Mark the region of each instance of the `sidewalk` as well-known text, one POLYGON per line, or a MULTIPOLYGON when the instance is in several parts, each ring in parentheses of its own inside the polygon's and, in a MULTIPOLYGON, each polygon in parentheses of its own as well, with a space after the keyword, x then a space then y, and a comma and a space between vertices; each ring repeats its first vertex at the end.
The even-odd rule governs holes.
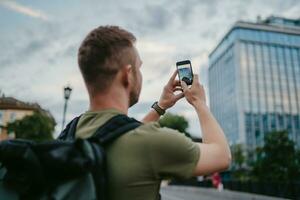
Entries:
POLYGON ((182 186, 166 186, 161 188, 161 190, 162 200, 221 200, 219 199, 226 200, 283 200, 283 198, 279 198, 261 195, 248 193, 239 192, 227 190, 224 190, 221 192, 211 188, 190 187, 182 186))

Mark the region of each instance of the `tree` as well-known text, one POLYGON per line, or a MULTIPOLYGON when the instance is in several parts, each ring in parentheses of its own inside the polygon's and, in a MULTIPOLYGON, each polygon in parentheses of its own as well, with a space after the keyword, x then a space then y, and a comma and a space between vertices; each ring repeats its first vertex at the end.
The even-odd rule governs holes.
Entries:
POLYGON ((8 124, 8 130, 10 134, 11 132, 15 133, 16 138, 28 139, 36 141, 41 141, 52 140, 53 138, 52 134, 54 130, 56 123, 54 119, 52 117, 45 113, 40 111, 36 111, 33 115, 29 115, 19 120, 17 120, 8 124))
POLYGON ((245 181, 250 179, 249 175, 249 171, 247 168, 247 158, 245 154, 246 152, 245 147, 241 144, 235 144, 231 146, 232 158, 233 156, 231 168, 233 178, 241 181, 245 181))
POLYGON ((231 148, 232 153, 233 157, 233 164, 237 169, 241 169, 246 159, 245 158, 242 144, 234 144, 236 145, 232 145, 231 148))
POLYGON ((265 137, 265 144, 257 153, 257 158, 253 165, 252 174, 254 179, 264 181, 288 181, 299 180, 300 176, 299 153, 296 152, 295 146, 293 141, 289 139, 287 131, 281 131, 279 132, 274 132, 268 133, 265 137))
POLYGON ((162 127, 166 127, 174 129, 179 131, 180 132, 185 134, 186 136, 191 137, 189 133, 187 131, 188 125, 189 127, 188 123, 187 119, 186 119, 182 116, 169 113, 166 113, 159 121, 159 122, 162 127))

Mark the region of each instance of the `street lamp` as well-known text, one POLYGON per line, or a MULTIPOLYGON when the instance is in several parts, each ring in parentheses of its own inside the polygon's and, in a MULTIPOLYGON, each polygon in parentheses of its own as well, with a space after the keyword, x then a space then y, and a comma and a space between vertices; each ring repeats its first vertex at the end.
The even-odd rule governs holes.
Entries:
POLYGON ((63 131, 64 127, 66 114, 67 107, 67 103, 70 97, 72 90, 72 88, 68 86, 67 86, 65 87, 64 88, 64 97, 65 101, 63 114, 62 129, 63 131))

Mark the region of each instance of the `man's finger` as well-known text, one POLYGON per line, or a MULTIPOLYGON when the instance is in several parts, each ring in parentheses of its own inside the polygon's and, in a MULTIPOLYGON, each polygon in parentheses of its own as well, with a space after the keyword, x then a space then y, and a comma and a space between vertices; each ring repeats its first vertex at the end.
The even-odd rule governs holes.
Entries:
POLYGON ((175 86, 181 86, 181 84, 179 80, 174 80, 173 84, 173 88, 175 86))
POLYGON ((175 100, 178 101, 180 99, 184 97, 184 93, 182 93, 184 92, 180 93, 176 95, 175 96, 175 100))
POLYGON ((181 85, 184 92, 188 90, 188 88, 187 84, 183 81, 181 81, 181 85))
POLYGON ((198 82, 199 84, 199 79, 198 74, 194 74, 193 78, 193 82, 192 85, 194 85, 198 82))
POLYGON ((175 79, 177 74, 177 70, 176 69, 170 78, 168 82, 169 85, 172 85, 175 79))

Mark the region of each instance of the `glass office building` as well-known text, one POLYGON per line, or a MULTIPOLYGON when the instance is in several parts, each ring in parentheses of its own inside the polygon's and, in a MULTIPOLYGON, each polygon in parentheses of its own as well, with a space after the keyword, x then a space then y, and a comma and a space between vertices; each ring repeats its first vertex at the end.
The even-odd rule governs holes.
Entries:
POLYGON ((252 148, 263 145, 265 134, 272 131, 287 130, 290 138, 294 140, 300 148, 300 19, 295 20, 276 17, 272 16, 262 21, 256 23, 244 22, 238 22, 234 25, 209 56, 209 85, 210 107, 216 118, 221 125, 231 144, 241 143, 247 145, 247 147, 252 148))

